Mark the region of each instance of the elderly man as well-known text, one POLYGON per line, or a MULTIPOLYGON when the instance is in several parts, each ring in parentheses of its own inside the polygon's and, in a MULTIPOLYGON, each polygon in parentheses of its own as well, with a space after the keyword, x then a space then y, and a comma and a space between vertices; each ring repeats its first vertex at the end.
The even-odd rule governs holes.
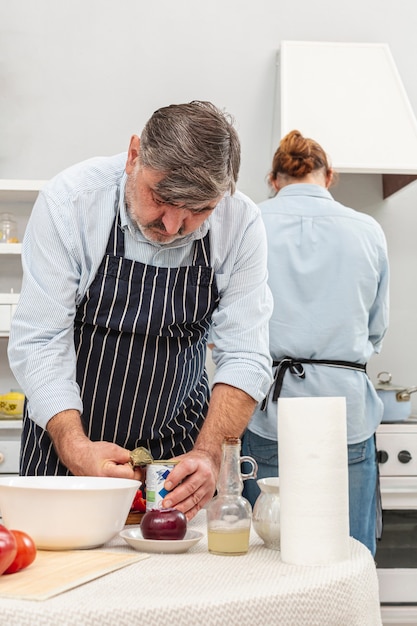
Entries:
POLYGON ((23 247, 24 279, 19 303, 13 322, 8 352, 11 366, 26 396, 20 467, 20 474, 66 474, 139 478, 140 472, 129 467, 130 449, 146 446, 157 460, 178 457, 180 461, 171 473, 164 505, 178 507, 190 520, 213 495, 220 462, 223 436, 241 436, 257 403, 264 397, 271 383, 271 359, 268 346, 268 323, 273 304, 267 283, 266 238, 259 211, 252 201, 235 189, 240 163, 240 142, 229 117, 209 102, 196 101, 157 109, 146 124, 140 136, 132 136, 127 154, 91 159, 65 170, 45 185, 34 206, 25 235, 23 247), (206 346, 209 327, 215 347, 213 353, 216 369, 211 398, 205 366, 206 346))

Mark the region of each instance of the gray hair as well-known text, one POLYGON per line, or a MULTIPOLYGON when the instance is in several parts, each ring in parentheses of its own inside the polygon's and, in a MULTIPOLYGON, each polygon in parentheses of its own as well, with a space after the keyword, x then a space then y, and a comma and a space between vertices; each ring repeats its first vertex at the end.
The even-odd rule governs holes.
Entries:
POLYGON ((215 199, 229 190, 232 195, 235 191, 240 165, 240 142, 230 115, 221 111, 210 102, 194 101, 185 104, 171 105, 155 111, 144 127, 140 140, 140 163, 144 166, 166 173, 155 189, 168 204, 180 204, 189 208, 215 199))

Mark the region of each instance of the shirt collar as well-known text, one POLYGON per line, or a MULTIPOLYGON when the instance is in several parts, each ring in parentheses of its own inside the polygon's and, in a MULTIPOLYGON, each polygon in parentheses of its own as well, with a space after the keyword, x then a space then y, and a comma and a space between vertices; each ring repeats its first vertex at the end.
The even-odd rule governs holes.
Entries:
POLYGON ((303 183, 297 183, 291 184, 285 186, 278 191, 277 197, 292 196, 312 196, 330 199, 333 200, 332 196, 328 190, 324 187, 320 185, 303 183))

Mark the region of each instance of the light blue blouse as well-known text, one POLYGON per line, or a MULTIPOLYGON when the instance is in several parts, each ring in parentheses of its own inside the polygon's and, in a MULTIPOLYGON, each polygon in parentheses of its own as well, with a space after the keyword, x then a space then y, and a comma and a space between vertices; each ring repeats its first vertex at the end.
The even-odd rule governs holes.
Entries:
MULTIPOLYGON (((382 228, 372 217, 344 206, 334 200, 324 187, 307 184, 292 184, 283 187, 276 197, 259 204, 267 231, 269 283, 274 299, 274 310, 270 323, 270 349, 273 359, 278 361, 285 356, 302 358, 342 360, 366 364, 373 354, 379 352, 388 326, 389 302, 389 270, 386 241, 382 228)), ((305 365, 305 379, 299 378, 286 371, 280 397, 345 396, 347 401, 347 421, 348 443, 356 443, 365 440, 374 433, 382 417, 382 405, 368 376, 361 372, 319 365, 305 365)), ((258 407, 251 421, 250 430, 263 437, 275 440, 277 436, 277 405, 270 394, 266 413, 258 407)))
POLYGON ((125 210, 124 195, 126 153, 110 157, 98 157, 70 167, 47 183, 40 193, 32 211, 23 240, 22 259, 24 273, 20 299, 12 324, 8 354, 11 367, 19 384, 30 401, 31 418, 43 428, 53 415, 63 410, 73 408, 82 411, 79 390, 75 379, 76 363, 73 339, 73 323, 76 309, 96 273, 104 254, 110 230, 119 207, 125 238, 125 253, 128 258, 157 266, 173 267, 191 263, 194 239, 203 237, 210 228, 211 264, 214 268, 220 297, 219 308, 214 312, 211 336, 216 346, 212 355, 217 368, 213 383, 222 382, 241 389, 258 401, 265 395, 271 383, 271 360, 268 347, 268 323, 272 309, 272 299, 267 283, 266 254, 266 236, 259 209, 252 201, 240 192, 225 196, 198 231, 172 244, 164 245, 149 242, 133 226, 125 210))

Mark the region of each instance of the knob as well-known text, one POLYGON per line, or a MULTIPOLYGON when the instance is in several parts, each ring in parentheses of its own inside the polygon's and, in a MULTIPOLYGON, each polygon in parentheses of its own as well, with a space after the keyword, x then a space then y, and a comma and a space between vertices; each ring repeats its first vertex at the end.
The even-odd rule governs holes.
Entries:
POLYGON ((412 460, 412 456, 410 452, 407 450, 403 450, 398 453, 398 460, 402 463, 408 463, 412 460))
POLYGON ((389 457, 388 453, 384 450, 378 450, 377 456, 378 460, 378 462, 382 464, 387 462, 389 457))

